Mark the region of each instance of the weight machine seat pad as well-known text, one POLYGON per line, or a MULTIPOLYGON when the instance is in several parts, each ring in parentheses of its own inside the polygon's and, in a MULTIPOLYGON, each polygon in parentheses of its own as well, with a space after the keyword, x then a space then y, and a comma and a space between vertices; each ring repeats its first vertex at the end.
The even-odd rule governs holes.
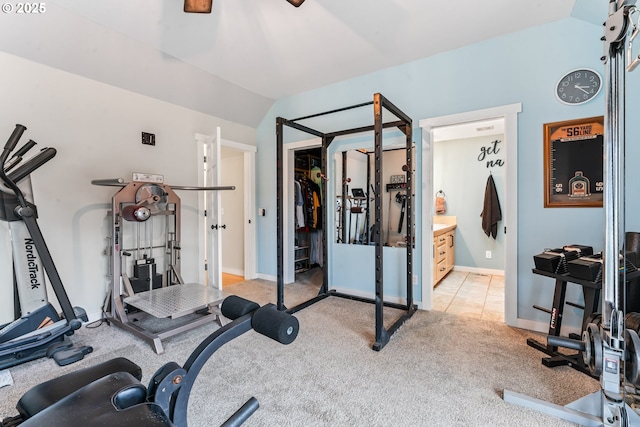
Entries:
POLYGON ((175 427, 158 404, 146 402, 146 389, 137 378, 126 372, 118 372, 103 377, 75 391, 22 423, 21 427, 66 427, 75 425, 86 427, 175 427))
POLYGON ((68 395, 88 384, 110 374, 120 372, 126 372, 130 374, 139 381, 142 377, 142 370, 138 365, 123 357, 119 357, 106 361, 102 363, 72 372, 42 383, 30 389, 21 397, 16 406, 18 412, 22 415, 23 419, 27 419, 35 415, 44 409, 52 405, 68 395))

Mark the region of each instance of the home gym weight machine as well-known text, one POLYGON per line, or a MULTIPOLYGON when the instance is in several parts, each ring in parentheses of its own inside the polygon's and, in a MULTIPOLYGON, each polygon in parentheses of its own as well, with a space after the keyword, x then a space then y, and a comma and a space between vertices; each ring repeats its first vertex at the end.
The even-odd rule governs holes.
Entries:
POLYGON ((547 338, 547 344, 582 351, 584 360, 594 375, 600 378, 601 390, 586 396, 565 406, 561 406, 510 391, 504 390, 504 400, 541 411, 584 426, 640 426, 640 415, 628 404, 629 390, 637 391, 640 386, 640 339, 637 332, 638 328, 627 324, 624 312, 624 285, 626 281, 626 269, 618 267, 625 264, 626 260, 619 261, 619 253, 625 254, 624 246, 625 220, 625 166, 625 72, 634 70, 640 63, 640 56, 633 58, 631 44, 640 31, 640 22, 636 19, 640 13, 636 6, 636 0, 610 0, 608 17, 605 23, 604 48, 603 60, 606 64, 606 106, 604 148, 604 185, 605 241, 602 288, 602 319, 600 324, 590 323, 583 332, 581 340, 551 336, 547 338), (627 59, 625 68, 625 50, 627 59))
POLYGON ((37 144, 31 139, 10 157, 27 127, 17 123, 0 156, 0 179, 5 186, 0 188, 0 220, 7 222, 11 236, 13 263, 15 320, 0 328, 0 370, 45 356, 53 357, 59 365, 65 365, 79 360, 92 351, 91 347, 75 347, 65 338, 81 327, 80 319, 87 321, 85 311, 78 307, 72 307, 37 221, 37 209, 33 202, 30 174, 55 156, 57 151, 52 147, 45 148, 23 163, 23 156, 37 144), (44 273, 46 274, 62 310, 60 315, 48 300, 44 273))
POLYGON ((138 336, 150 344, 156 353, 163 354, 162 340, 217 319, 222 324, 218 307, 226 295, 221 289, 194 283, 184 283, 180 272, 181 212, 181 200, 174 190, 210 191, 234 190, 235 186, 202 187, 166 185, 161 175, 134 173, 132 181, 126 184, 122 178, 93 180, 93 185, 122 187, 112 198, 110 245, 108 249, 110 260, 110 284, 103 310, 105 319, 138 336))
MULTIPOLYGON (((388 302, 384 300, 383 265, 382 200, 382 169, 383 129, 398 128, 406 137, 406 165, 402 166, 406 175, 407 191, 406 207, 407 215, 407 241, 412 242, 413 225, 412 213, 413 199, 412 184, 413 180, 412 137, 412 119, 380 94, 375 93, 372 101, 295 119, 276 118, 277 170, 277 310, 286 310, 290 313, 294 313, 330 296, 345 298, 375 304, 375 341, 371 347, 378 352, 388 343, 391 337, 416 311, 418 307, 414 304, 412 281, 413 276, 412 263, 413 244, 406 244, 406 304, 388 302), (374 201, 375 207, 373 231, 371 237, 375 243, 375 295, 373 299, 363 298, 329 289, 328 281, 329 271, 327 260, 328 222, 327 215, 323 215, 323 227, 325 231, 323 239, 323 282, 317 296, 288 310, 284 303, 284 268, 283 215, 284 209, 283 192, 284 186, 283 165, 284 126, 304 132, 322 139, 321 169, 327 171, 327 149, 334 139, 338 137, 374 131, 374 201), (306 120, 373 105, 374 125, 366 126, 326 133, 314 129, 301 123, 306 120), (384 307, 391 307, 404 311, 388 329, 384 325, 384 307), (383 122, 383 109, 394 116, 396 120, 383 122)), ((327 194, 326 178, 322 183, 322 194, 327 194)), ((346 195, 343 190, 342 201, 346 200, 346 195)), ((344 226, 342 232, 344 236, 344 226)))
MULTIPOLYGON (((151 378, 147 387, 141 383, 142 371, 138 365, 128 359, 120 357, 49 380, 28 390, 17 403, 18 415, 6 418, 0 422, 0 427, 14 427, 20 425, 24 427, 67 427, 71 425, 78 425, 86 427, 123 426, 146 427, 187 427, 190 394, 200 372, 206 363, 220 347, 252 329, 259 333, 286 345, 294 342, 299 331, 299 322, 294 316, 277 310, 273 304, 263 306, 236 296, 229 296, 222 302, 221 313, 232 321, 212 333, 192 352, 183 366, 171 361, 159 368, 151 378)), ((258 399, 252 397, 223 423, 222 427, 237 427, 244 423, 259 407, 258 399)), ((221 393, 214 397, 228 398, 227 394, 221 393)))

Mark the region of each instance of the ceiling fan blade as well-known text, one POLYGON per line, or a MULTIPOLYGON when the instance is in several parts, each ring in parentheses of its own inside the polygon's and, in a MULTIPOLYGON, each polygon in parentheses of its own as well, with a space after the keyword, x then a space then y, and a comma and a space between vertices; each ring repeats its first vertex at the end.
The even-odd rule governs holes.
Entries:
POLYGON ((288 2, 296 7, 298 7, 306 0, 287 0, 288 2))
POLYGON ((184 12, 189 13, 211 13, 213 0, 184 0, 184 12))

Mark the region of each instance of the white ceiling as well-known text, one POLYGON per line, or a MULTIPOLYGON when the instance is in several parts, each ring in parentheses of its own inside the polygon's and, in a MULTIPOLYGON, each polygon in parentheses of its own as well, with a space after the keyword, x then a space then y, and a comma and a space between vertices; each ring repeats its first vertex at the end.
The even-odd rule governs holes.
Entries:
POLYGON ((0 27, 0 49, 129 89, 162 99, 255 127, 274 100, 509 33, 569 17, 576 3, 606 1, 602 0, 467 0, 445 1, 423 0, 307 0, 297 9, 284 0, 214 0, 212 14, 185 14, 182 0, 49 0, 47 12, 39 17, 38 26, 26 30, 5 18, 14 33, 10 44, 0 27), (226 96, 227 117, 212 109, 166 87, 198 81, 197 87, 207 87, 226 96), (160 74, 160 67, 169 70, 170 81, 146 81, 140 75, 135 79, 119 74, 123 58, 139 58, 160 74), (116 64, 108 74, 97 65, 89 67, 86 61, 102 61, 106 64, 116 64), (42 51, 57 40, 53 54, 42 51), (100 60, 90 55, 100 51, 100 60), (238 120, 243 113, 249 117, 238 120), (31 43, 22 39, 32 37, 31 43), (126 48, 118 47, 127 41, 126 48), (258 109, 251 115, 250 108, 258 109))

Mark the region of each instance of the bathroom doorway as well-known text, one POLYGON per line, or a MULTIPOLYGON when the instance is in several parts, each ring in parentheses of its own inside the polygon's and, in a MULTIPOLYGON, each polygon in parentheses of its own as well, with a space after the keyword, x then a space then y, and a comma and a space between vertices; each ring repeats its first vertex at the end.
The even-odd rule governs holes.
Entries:
MULTIPOLYGON (((447 130, 461 130, 456 126, 465 125, 480 127, 479 123, 497 120, 504 128, 502 153, 504 178, 504 198, 500 201, 502 213, 502 220, 498 225, 504 235, 504 253, 503 257, 504 273, 503 279, 504 287, 504 320, 508 325, 517 326, 517 180, 517 115, 521 110, 521 104, 510 105, 421 120, 419 125, 422 129, 422 162, 423 166, 422 189, 423 206, 422 213, 422 223, 426 230, 432 227, 435 210, 433 202, 438 189, 434 189, 434 133, 447 130)), ((429 310, 434 307, 433 275, 425 273, 422 282, 422 308, 429 310)), ((423 239, 422 257, 423 271, 429 272, 433 270, 433 245, 431 239, 423 239)), ((465 273, 493 275, 492 271, 484 272, 480 270, 465 273)), ((482 208, 481 204, 477 209, 478 221, 482 208)), ((486 130, 495 133, 495 128, 486 130)), ((486 282, 487 278, 481 279, 486 282)))
POLYGON ((504 288, 505 236, 501 220, 495 230, 497 234, 488 236, 482 228, 482 220, 478 214, 483 208, 486 183, 490 180, 495 184, 497 204, 505 203, 504 118, 433 128, 433 155, 433 194, 444 200, 435 211, 434 224, 456 224, 447 252, 452 251, 453 271, 445 271, 437 276, 432 301, 433 309, 483 320, 504 322, 504 288))

